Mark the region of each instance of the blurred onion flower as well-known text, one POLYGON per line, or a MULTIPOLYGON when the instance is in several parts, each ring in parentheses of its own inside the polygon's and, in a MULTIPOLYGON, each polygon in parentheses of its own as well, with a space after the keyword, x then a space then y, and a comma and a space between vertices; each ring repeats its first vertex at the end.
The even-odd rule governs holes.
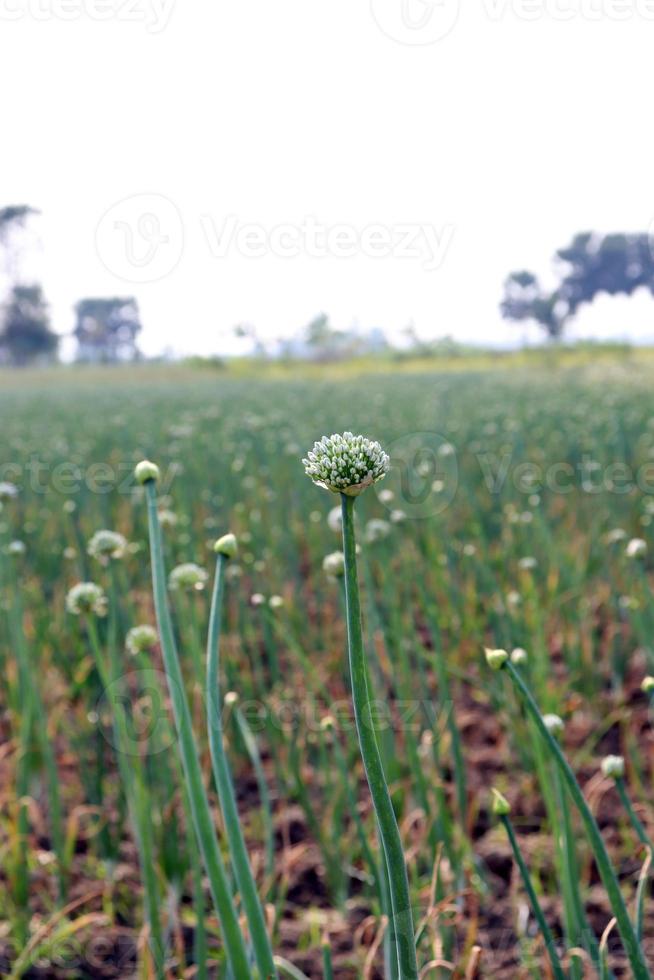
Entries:
POLYGON ((112 559, 118 559, 123 558, 127 550, 128 543, 125 537, 118 532, 107 530, 99 530, 93 534, 87 545, 87 551, 89 555, 105 565, 112 559))
POLYGON ((12 540, 7 546, 6 550, 8 555, 16 556, 20 556, 26 553, 26 547, 24 542, 20 540, 12 540))
POLYGON ((332 579, 341 578, 344 574, 344 555, 342 551, 336 551, 326 555, 323 560, 322 566, 325 573, 332 579))
POLYGON ((548 731, 551 735, 556 736, 562 733, 564 729, 564 723, 560 716, 551 713, 543 715, 543 722, 548 731))
POLYGON ((387 537, 391 531, 391 525, 386 520, 373 518, 366 523, 364 531, 364 540, 369 544, 383 539, 387 537))
POLYGON ((0 501, 6 501, 16 497, 18 494, 18 489, 15 484, 8 481, 2 481, 0 484, 0 501))
POLYGON ((172 511, 167 509, 163 509, 158 512, 159 522, 162 527, 168 527, 172 528, 176 526, 178 522, 178 516, 172 511))
POLYGON ((316 443, 306 458, 302 460, 306 473, 317 485, 336 493, 340 492, 350 496, 355 496, 384 477, 390 468, 390 460, 378 442, 372 441, 361 435, 354 436, 350 431, 341 435, 335 434, 316 443))
POLYGON ((173 568, 169 575, 168 585, 170 590, 174 591, 181 590, 189 590, 202 591, 205 587, 208 578, 208 574, 206 570, 200 566, 194 563, 184 563, 173 568))
POLYGON ((611 778, 615 780, 622 778, 625 772, 625 761, 622 756, 612 755, 608 755, 602 760, 601 767, 602 774, 606 778, 611 778))
POLYGON ((628 558, 634 558, 639 557, 645 554, 647 550, 647 543, 642 539, 638 538, 634 538, 629 541, 625 550, 625 553, 628 558))
POLYGON ((155 628, 146 624, 138 625, 130 629, 126 636, 125 645, 127 652, 133 656, 152 649, 158 643, 158 635, 155 628))
POLYGON ((342 515, 340 506, 336 506, 330 510, 327 516, 327 522, 329 529, 336 533, 341 533, 342 525, 342 515))
POLYGON ((69 591, 66 597, 66 610, 73 615, 94 614, 102 617, 107 612, 107 600, 103 589, 95 583, 89 582, 80 582, 73 586, 69 591))

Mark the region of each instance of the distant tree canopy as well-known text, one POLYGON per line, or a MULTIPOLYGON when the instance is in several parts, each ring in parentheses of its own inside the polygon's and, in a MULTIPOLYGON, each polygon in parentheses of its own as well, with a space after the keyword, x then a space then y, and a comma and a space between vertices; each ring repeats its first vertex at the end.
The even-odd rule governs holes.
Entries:
POLYGON ((0 331, 0 359, 15 366, 23 366, 35 360, 49 359, 57 352, 59 336, 51 330, 47 305, 40 285, 13 285, 8 302, 4 305, 0 331))
POLYGON ((591 302, 602 292, 612 295, 624 294, 630 295, 643 286, 654 295, 654 242, 648 234, 614 234, 603 236, 591 233, 584 233, 576 236, 568 247, 558 250, 554 259, 560 268, 560 284, 550 291, 543 288, 534 274, 527 271, 514 272, 506 279, 501 309, 504 318, 516 321, 533 320, 543 328, 551 339, 559 339, 568 321, 577 311, 582 304, 591 302))
POLYGON ((51 328, 47 304, 40 284, 21 281, 17 256, 19 251, 12 237, 15 230, 24 228, 29 217, 39 213, 29 205, 12 205, 0 209, 0 250, 5 276, 8 282, 8 292, 0 310, 0 362, 22 367, 35 360, 47 360, 57 353, 59 337, 51 328))
POLYGON ((139 354, 137 343, 137 337, 142 328, 137 301, 134 297, 116 298, 87 298, 80 301, 75 305, 76 325, 73 332, 78 344, 77 360, 108 363, 136 359, 139 354))

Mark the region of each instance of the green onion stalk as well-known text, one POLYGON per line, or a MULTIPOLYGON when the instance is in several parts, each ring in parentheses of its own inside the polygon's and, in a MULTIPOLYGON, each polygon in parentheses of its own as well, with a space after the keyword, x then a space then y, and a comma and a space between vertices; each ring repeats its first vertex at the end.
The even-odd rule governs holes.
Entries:
POLYGON ((166 591, 166 576, 161 533, 157 507, 156 483, 159 477, 158 466, 143 460, 135 469, 135 479, 145 487, 148 515, 154 600, 164 665, 178 739, 178 744, 192 811, 194 826, 209 881, 211 893, 221 926, 228 960, 235 977, 249 977, 251 973, 244 938, 241 932, 203 780, 197 747, 193 732, 189 705, 184 689, 183 680, 166 591))
POLYGON ((521 852, 510 818, 510 807, 508 801, 495 789, 493 795, 493 811, 504 827, 528 897, 533 912, 544 940, 555 980, 566 980, 566 976, 563 970, 558 956, 554 939, 550 929, 546 921, 531 880, 529 872, 521 852))
POLYGON ((217 556, 216 571, 210 613, 207 649, 207 704, 209 741, 215 782, 223 815, 228 842, 237 882, 249 926, 255 956, 262 978, 277 976, 261 903, 258 896, 240 824, 229 763, 224 749, 220 691, 219 654, 225 575, 225 570, 228 560, 236 554, 237 543, 234 535, 228 534, 219 539, 214 546, 217 556))
POLYGON ((345 591, 350 673, 355 719, 361 754, 375 812, 388 873, 392 918, 391 926, 399 972, 399 980, 417 980, 418 974, 414 929, 407 870, 400 833, 384 771, 376 735, 363 640, 354 525, 354 499, 370 485, 383 478, 390 466, 390 460, 379 444, 347 432, 317 441, 303 463, 307 474, 315 483, 341 495, 345 591))
POLYGON ((649 980, 650 976, 636 932, 629 916, 626 904, 596 821, 586 801, 575 776, 555 738, 550 732, 528 687, 520 673, 515 667, 504 650, 486 650, 487 663, 495 670, 504 669, 508 674, 536 728, 542 738, 558 768, 582 819, 588 839, 615 918, 625 951, 629 959, 635 980, 649 980))

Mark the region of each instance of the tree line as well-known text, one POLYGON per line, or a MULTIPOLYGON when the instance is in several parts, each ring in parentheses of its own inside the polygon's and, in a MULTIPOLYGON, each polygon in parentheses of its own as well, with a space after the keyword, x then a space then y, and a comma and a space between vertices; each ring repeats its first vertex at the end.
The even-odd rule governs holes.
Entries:
MULTIPOLYGON (((52 329, 48 303, 41 284, 20 266, 20 238, 28 222, 39 213, 29 205, 12 205, 0 209, 0 258, 6 296, 0 308, 0 363, 16 366, 48 362, 57 358, 61 335, 52 329)), ((107 363, 135 359, 138 355, 137 339, 142 327, 137 301, 131 297, 102 297, 81 299, 74 307, 75 325, 72 334, 77 343, 76 360, 98 363, 107 363)))

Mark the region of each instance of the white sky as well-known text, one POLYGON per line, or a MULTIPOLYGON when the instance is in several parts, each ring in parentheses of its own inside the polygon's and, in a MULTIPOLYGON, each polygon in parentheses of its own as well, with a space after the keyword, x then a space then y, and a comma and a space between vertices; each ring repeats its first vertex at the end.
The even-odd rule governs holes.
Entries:
MULTIPOLYGON (((250 321, 265 338, 294 333, 323 309, 337 326, 380 327, 395 336, 412 319, 421 334, 500 344, 524 336, 524 327, 503 323, 497 313, 503 279, 512 269, 528 267, 548 278, 552 254, 578 231, 647 231, 654 217, 654 144, 651 134, 651 63, 654 40, 654 0, 471 0, 459 11, 455 0, 321 0, 228 0, 0 0, 0 124, 4 139, 0 163, 0 204, 29 203, 42 209, 43 276, 57 330, 73 327, 72 304, 82 296, 136 294, 142 310, 144 350, 213 351, 227 349, 234 324, 250 321), (400 254, 413 234, 412 256, 400 254)), ((654 300, 647 294, 630 300, 602 300, 579 315, 577 332, 587 336, 654 338, 654 300)))

